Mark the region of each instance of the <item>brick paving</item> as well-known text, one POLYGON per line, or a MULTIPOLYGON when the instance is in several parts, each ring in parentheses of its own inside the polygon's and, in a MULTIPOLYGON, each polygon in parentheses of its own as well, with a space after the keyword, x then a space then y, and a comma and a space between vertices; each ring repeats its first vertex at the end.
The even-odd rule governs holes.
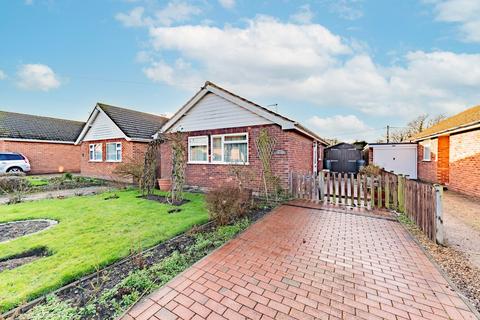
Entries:
POLYGON ((157 291, 141 300, 123 316, 122 320, 165 319, 399 319, 476 319, 476 317, 398 222, 354 214, 287 206, 282 206, 252 226, 248 230, 196 264, 157 291))

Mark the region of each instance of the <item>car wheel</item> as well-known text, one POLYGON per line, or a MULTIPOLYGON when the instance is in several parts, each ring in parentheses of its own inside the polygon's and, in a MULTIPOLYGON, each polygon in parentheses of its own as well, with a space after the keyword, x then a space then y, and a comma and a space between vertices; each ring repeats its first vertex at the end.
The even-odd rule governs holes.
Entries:
POLYGON ((24 171, 21 168, 17 167, 12 167, 13 168, 9 168, 7 171, 7 172, 12 173, 20 173, 24 171))

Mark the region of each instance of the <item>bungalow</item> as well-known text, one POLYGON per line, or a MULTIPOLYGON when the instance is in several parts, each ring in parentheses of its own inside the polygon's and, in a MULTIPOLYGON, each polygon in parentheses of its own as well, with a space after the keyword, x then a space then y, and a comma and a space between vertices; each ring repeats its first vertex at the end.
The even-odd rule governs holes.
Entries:
POLYGON ((446 185, 450 189, 480 197, 480 106, 476 106, 444 120, 412 137, 412 141, 418 142, 418 175, 419 179, 446 185))
POLYGON ((21 153, 28 158, 31 166, 31 173, 37 174, 67 172, 80 172, 80 147, 75 145, 75 141, 84 125, 84 122, 32 115, 10 112, 0 111, 0 152, 16 152, 21 153))
MULTIPOLYGON (((261 190, 261 162, 257 152, 255 142, 263 128, 276 139, 271 166, 273 172, 280 180, 282 187, 287 188, 290 171, 301 173, 312 173, 322 169, 322 158, 323 150, 327 143, 316 134, 294 121, 224 89, 212 83, 207 81, 203 87, 167 122, 161 128, 160 133, 184 132, 188 155, 186 170, 186 185, 194 187, 207 188, 214 188, 233 181, 231 170, 232 166, 244 166, 251 174, 248 187, 255 191, 261 190)), ((169 178, 172 170, 171 146, 168 142, 161 145, 160 149, 161 159, 161 178, 169 178)))
POLYGON ((111 180, 121 180, 127 182, 132 182, 131 180, 116 176, 114 172, 119 163, 130 161, 137 161, 143 158, 149 142, 152 140, 152 137, 168 119, 165 117, 99 103, 97 103, 90 115, 88 120, 75 143, 81 147, 80 165, 81 175, 96 177, 111 180))

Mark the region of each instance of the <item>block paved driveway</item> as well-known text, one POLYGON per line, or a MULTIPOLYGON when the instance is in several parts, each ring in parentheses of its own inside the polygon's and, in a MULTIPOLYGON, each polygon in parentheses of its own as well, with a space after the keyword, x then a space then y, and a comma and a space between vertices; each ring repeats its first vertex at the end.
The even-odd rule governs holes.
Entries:
POLYGON ((123 316, 123 320, 138 319, 413 319, 476 319, 475 316, 398 222, 352 214, 287 206, 282 206, 252 226, 248 230, 196 264, 162 288, 142 300, 123 316))

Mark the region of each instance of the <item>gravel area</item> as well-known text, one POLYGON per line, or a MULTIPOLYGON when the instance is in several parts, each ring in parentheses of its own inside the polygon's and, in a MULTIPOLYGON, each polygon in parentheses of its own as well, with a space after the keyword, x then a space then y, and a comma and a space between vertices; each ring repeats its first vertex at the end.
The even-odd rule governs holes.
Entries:
POLYGON ((30 234, 35 233, 48 228, 58 223, 57 221, 44 219, 44 220, 37 219, 39 220, 28 220, 11 222, 0 224, 0 242, 2 242, 10 240, 30 234))
MULTIPOLYGON (((45 199, 56 198, 63 198, 76 196, 81 195, 91 195, 107 191, 113 188, 106 186, 91 186, 93 187, 88 187, 72 189, 68 189, 55 191, 41 192, 30 194, 25 195, 22 201, 32 201, 45 199)), ((0 196, 0 204, 7 204, 9 201, 9 196, 0 196)))
POLYGON ((405 226, 427 252, 440 267, 442 271, 446 273, 448 277, 457 287, 465 298, 469 300, 474 307, 480 312, 480 268, 476 266, 471 262, 466 253, 463 252, 454 247, 447 247, 438 245, 430 240, 415 224, 404 224, 405 226))
POLYGON ((480 199, 449 191, 444 192, 444 226, 448 246, 452 247, 459 251, 463 252, 477 268, 480 268, 480 199))

